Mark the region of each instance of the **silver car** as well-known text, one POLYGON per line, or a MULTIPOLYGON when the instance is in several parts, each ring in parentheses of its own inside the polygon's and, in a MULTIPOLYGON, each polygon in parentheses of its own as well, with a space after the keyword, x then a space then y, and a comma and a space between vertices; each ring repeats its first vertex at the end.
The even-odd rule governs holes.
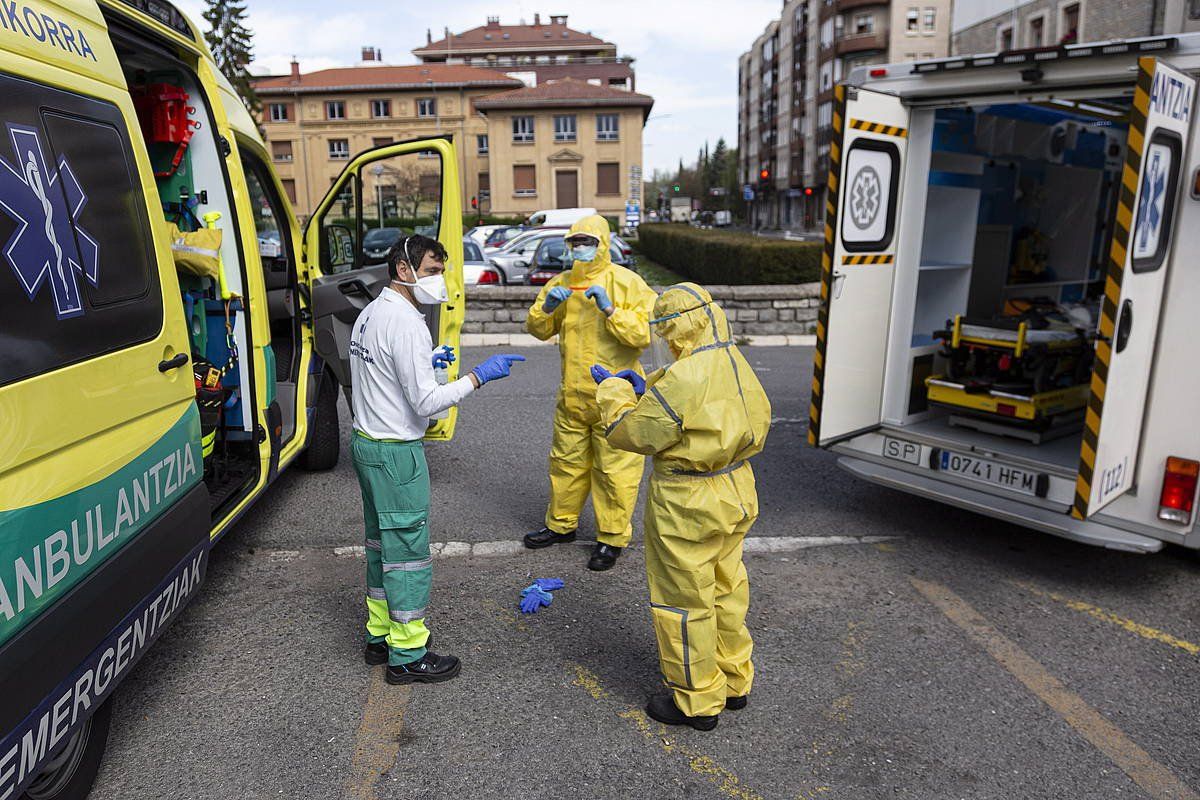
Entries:
POLYGON ((498 270, 486 261, 477 243, 470 238, 464 237, 463 243, 464 255, 463 271, 464 285, 468 286, 485 285, 500 285, 502 281, 498 270))
POLYGON ((569 229, 565 227, 546 227, 529 230, 511 241, 498 251, 489 255, 489 261, 501 271, 505 283, 519 284, 523 282, 538 246, 543 239, 550 236, 563 236, 569 229))

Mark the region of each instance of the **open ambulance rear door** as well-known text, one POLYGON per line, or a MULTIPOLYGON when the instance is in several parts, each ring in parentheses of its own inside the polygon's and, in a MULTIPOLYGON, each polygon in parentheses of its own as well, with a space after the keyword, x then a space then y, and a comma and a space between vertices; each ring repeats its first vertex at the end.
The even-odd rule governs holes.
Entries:
POLYGON ((1146 400, 1159 330, 1165 280, 1173 259, 1194 258, 1196 254, 1173 254, 1172 231, 1176 225, 1200 226, 1200 211, 1195 204, 1179 204, 1180 178, 1192 140, 1197 81, 1154 57, 1141 57, 1130 120, 1128 143, 1095 350, 1095 364, 1084 430, 1073 515, 1084 520, 1135 487, 1146 400))
MULTIPOLYGON (((436 238, 450 255, 444 275, 450 299, 446 305, 422 307, 435 345, 447 344, 459 349, 459 337, 465 313, 464 303, 461 198, 454 145, 448 137, 428 137, 368 149, 351 160, 315 210, 304 231, 304 258, 308 273, 316 352, 323 358, 347 393, 350 386, 349 342, 356 316, 389 284, 388 266, 364 251, 364 235, 372 228, 400 225, 406 234, 416 232, 436 238)), ((449 440, 453 435, 458 410, 451 407, 448 417, 436 421, 428 430, 426 439, 449 440)), ((449 366, 450 380, 457 379, 458 362, 449 366)))
POLYGON ((899 189, 905 164, 910 113, 897 96, 839 85, 835 91, 821 288, 810 414, 809 443, 824 446, 881 425, 884 377, 896 258, 896 231, 900 200, 899 189))

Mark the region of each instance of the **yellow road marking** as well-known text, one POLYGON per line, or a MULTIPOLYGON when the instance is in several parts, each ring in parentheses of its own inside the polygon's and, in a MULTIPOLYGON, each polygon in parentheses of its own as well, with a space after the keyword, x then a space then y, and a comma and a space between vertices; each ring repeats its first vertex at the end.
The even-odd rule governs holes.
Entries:
POLYGON ((1200 645, 1179 638, 1165 632, 1120 616, 1112 612, 1085 602, 1064 597, 1056 593, 1044 591, 1028 583, 1014 581, 1013 584, 1037 596, 1049 599, 1062 604, 1074 611, 1086 614, 1096 619, 1113 624, 1141 637, 1169 645, 1193 655, 1200 655, 1200 645))
POLYGON ((1200 795, 1181 782, 1168 768, 1159 763, 1115 725, 1090 706, 1017 645, 1001 633, 964 600, 944 586, 910 577, 915 589, 928 600, 1012 675, 1097 749, 1106 755, 1149 795, 1157 800, 1200 800, 1200 795))
POLYGON ((376 796, 375 788, 380 776, 394 765, 397 757, 405 710, 411 695, 411 686, 390 686, 385 682, 385 668, 372 668, 361 721, 355 736, 355 747, 349 773, 342 796, 351 800, 374 800, 376 796))
MULTIPOLYGON (((654 743, 663 752, 684 758, 693 772, 703 776, 723 795, 734 800, 763 800, 762 796, 742 782, 735 773, 718 763, 711 757, 683 743, 673 739, 666 726, 650 719, 641 708, 630 706, 617 712, 618 717, 628 722, 649 741, 654 743)), ((601 683, 599 677, 582 665, 566 661, 567 671, 573 676, 572 685, 580 687, 596 701, 607 701, 613 699, 612 695, 601 683)))

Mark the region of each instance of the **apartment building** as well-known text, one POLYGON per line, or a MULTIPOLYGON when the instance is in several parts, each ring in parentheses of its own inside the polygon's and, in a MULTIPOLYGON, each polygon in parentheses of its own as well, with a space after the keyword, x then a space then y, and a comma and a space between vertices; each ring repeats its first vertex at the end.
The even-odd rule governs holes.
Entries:
POLYGON ((595 207, 600 214, 624 220, 626 201, 641 198, 643 127, 653 105, 652 97, 569 78, 491 95, 476 101, 476 106, 488 119, 491 169, 481 164, 478 182, 489 187, 494 213, 524 216, 542 208, 595 207))
POLYGON ((752 226, 769 228, 814 229, 822 226, 832 121, 834 86, 856 66, 948 56, 949 52, 951 0, 787 0, 778 19, 772 20, 739 61, 739 173, 749 204, 752 226))
POLYGON ((455 34, 447 34, 436 42, 428 30, 426 44, 412 51, 423 63, 464 64, 515 73, 528 85, 535 86, 541 82, 571 78, 598 85, 632 91, 636 89, 632 58, 619 56, 617 46, 591 34, 569 28, 567 15, 550 15, 545 22, 540 14, 535 12, 532 24, 501 24, 499 16, 488 17, 485 25, 455 34))

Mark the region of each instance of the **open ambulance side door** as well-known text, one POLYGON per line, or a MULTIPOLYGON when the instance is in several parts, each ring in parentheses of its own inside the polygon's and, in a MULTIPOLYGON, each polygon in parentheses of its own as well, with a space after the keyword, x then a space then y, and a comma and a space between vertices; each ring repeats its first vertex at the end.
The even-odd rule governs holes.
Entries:
POLYGON ((1172 253, 1172 227, 1183 222, 1175 219, 1182 172, 1191 135, 1197 81, 1154 57, 1141 57, 1130 120, 1128 142, 1095 350, 1095 364, 1084 428, 1073 515, 1081 520, 1093 515, 1120 496, 1134 488, 1146 400, 1157 341, 1165 280, 1173 259, 1195 255, 1172 253))
MULTIPOLYGON (((450 301, 444 305, 423 307, 434 345, 449 344, 457 350, 464 316, 463 259, 461 201, 455 149, 450 137, 426 137, 365 150, 350 161, 313 213, 304 230, 304 257, 311 297, 315 352, 324 359, 348 395, 350 388, 349 344, 353 325, 359 313, 389 284, 388 269, 381 250, 372 248, 381 241, 366 237, 374 228, 401 228, 404 235, 419 233, 438 239, 450 256, 445 275, 450 301)), ((451 408, 448 416, 431 424, 426 439, 449 440, 453 434, 458 410, 451 408)), ((457 379, 458 362, 449 366, 450 380, 457 379)))
POLYGON ((905 162, 910 113, 897 96, 840 85, 836 88, 832 125, 821 292, 810 414, 809 443, 824 446, 879 425, 882 419, 883 386, 896 257, 896 232, 900 201, 899 190, 905 162))

